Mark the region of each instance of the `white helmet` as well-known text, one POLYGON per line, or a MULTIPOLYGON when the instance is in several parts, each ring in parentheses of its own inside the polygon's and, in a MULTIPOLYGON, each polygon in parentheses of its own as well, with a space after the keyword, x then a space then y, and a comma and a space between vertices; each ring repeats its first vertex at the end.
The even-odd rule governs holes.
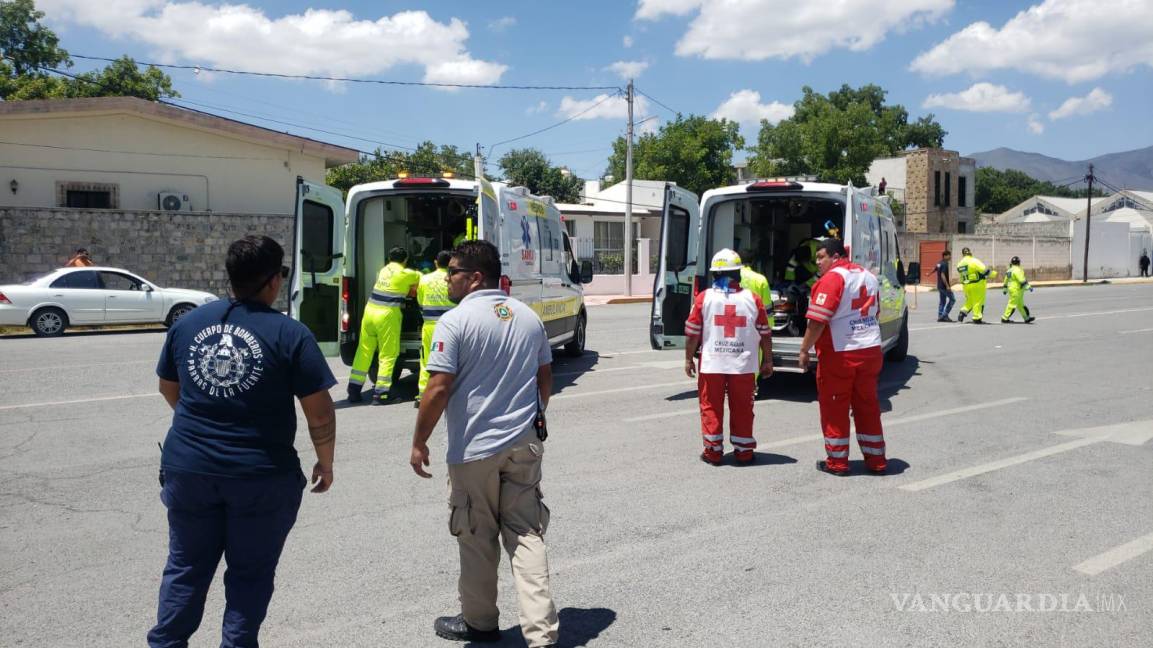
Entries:
POLYGON ((713 257, 711 262, 710 271, 715 272, 722 272, 742 269, 743 265, 742 261, 738 253, 730 249, 726 248, 716 253, 713 257))

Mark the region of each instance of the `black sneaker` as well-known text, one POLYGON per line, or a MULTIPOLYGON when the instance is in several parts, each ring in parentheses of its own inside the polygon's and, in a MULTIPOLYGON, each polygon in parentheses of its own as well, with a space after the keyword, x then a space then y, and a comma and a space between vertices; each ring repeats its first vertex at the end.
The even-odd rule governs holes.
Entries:
POLYGON ((999 321, 1003 324, 1011 324, 1012 322, 1011 320, 1006 318, 1003 318, 999 321))
POLYGON ((983 325, 987 323, 980 319, 974 319, 971 323, 978 325, 983 325))
POLYGON ((395 398, 388 393, 386 391, 385 393, 375 394, 373 396, 371 404, 375 406, 380 405, 385 405, 393 401, 395 398))
POLYGON ((816 462, 816 470, 835 476, 846 476, 850 474, 848 470, 831 470, 823 459, 816 462))
POLYGON ((1031 316, 1027 318, 1026 318, 1025 322, 1026 324, 1030 324, 1034 322, 1036 318, 1031 316))
POLYGON ((959 312, 959 313, 956 321, 959 323, 964 321, 965 317, 967 313, 963 311, 959 312))
POLYGON ((446 639, 465 642, 496 642, 501 640, 501 632, 497 629, 484 631, 473 628, 466 623, 462 614, 452 617, 440 617, 435 620, 434 629, 437 636, 446 639))
POLYGON ((415 399, 413 404, 414 408, 419 409, 421 401, 419 397, 415 399))
POLYGON ((358 403, 363 401, 362 390, 354 387, 350 385, 347 390, 347 401, 351 403, 358 403))
POLYGON ((944 316, 940 316, 937 321, 940 322, 953 322, 953 320, 949 317, 946 315, 944 316))

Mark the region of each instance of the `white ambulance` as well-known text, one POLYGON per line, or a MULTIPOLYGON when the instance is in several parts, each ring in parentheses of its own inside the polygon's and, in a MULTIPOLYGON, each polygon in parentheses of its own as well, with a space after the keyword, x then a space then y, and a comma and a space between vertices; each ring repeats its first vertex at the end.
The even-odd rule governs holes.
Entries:
MULTIPOLYGON (((854 262, 872 271, 880 280, 882 341, 888 360, 903 361, 908 349, 908 321, 904 287, 905 275, 896 236, 896 229, 887 199, 879 199, 870 192, 842 185, 778 178, 710 190, 703 195, 699 209, 666 210, 662 230, 659 273, 655 281, 649 339, 654 350, 685 347, 684 325, 695 295, 707 286, 709 259, 723 247, 738 251, 743 262, 767 277, 773 292, 773 366, 788 371, 798 367, 800 341, 804 332, 808 290, 802 281, 784 279, 790 258, 807 240, 834 236, 844 239, 854 262)), ((918 264, 910 264, 908 276, 919 276, 918 264)))
MULTIPOLYGON (((552 198, 533 196, 524 188, 480 180, 421 177, 408 177, 354 186, 343 203, 338 189, 299 180, 296 237, 297 259, 292 281, 291 313, 311 328, 326 355, 339 355, 350 366, 357 347, 362 314, 388 250, 397 245, 409 251, 408 267, 431 272, 437 252, 452 248, 457 240, 473 238, 490 241, 500 250, 502 261, 501 289, 532 307, 543 319, 551 343, 576 357, 585 351, 587 324, 582 285, 592 280, 592 262, 578 263, 552 198)), ((415 370, 419 361, 421 317, 414 300, 405 305, 401 355, 397 371, 404 367, 415 370)))

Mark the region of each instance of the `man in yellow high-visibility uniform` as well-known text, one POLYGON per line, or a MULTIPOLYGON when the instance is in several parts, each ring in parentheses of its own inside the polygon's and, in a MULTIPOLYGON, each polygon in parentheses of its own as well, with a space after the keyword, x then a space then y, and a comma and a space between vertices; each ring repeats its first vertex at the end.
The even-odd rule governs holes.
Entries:
POLYGON ((1015 310, 1019 310, 1026 323, 1032 323, 1035 319, 1025 305, 1023 294, 1026 289, 1032 293, 1033 288, 1029 283, 1021 266, 1019 257, 1013 256, 1010 262, 1002 292, 1010 297, 1002 316, 1001 323, 1009 323, 1015 310))
MULTIPOLYGON (((771 329, 774 323, 772 312, 773 305, 769 283, 767 277, 755 270, 747 264, 743 264, 740 269, 740 287, 760 297, 771 329)), ((755 258, 753 250, 746 250, 741 258, 750 260, 755 258)), ((759 367, 761 357, 758 357, 758 370, 755 375, 759 381, 759 367)), ((756 396, 756 388, 753 395, 756 396)))
POLYGON ((973 256, 969 248, 965 247, 962 251, 962 258, 957 266, 959 275, 963 288, 965 303, 959 312, 957 321, 961 322, 971 313, 974 324, 984 324, 983 317, 983 310, 986 299, 987 279, 996 277, 996 271, 987 267, 983 262, 973 256))
POLYGON ((784 281, 789 282, 803 284, 811 288, 817 282, 818 268, 815 260, 816 252, 822 242, 817 239, 811 238, 803 241, 794 249, 788 261, 784 275, 784 281))
POLYGON ((446 269, 451 258, 451 251, 445 250, 438 253, 435 261, 436 270, 422 277, 417 290, 417 301, 420 306, 423 320, 422 331, 422 350, 420 360, 420 372, 418 382, 418 395, 416 401, 417 408, 429 382, 429 373, 426 367, 433 336, 437 322, 442 315, 450 310, 455 304, 449 299, 446 269))
POLYGON ((369 301, 365 308, 358 346, 351 370, 348 388, 348 400, 355 403, 361 401, 361 393, 374 352, 378 354, 377 378, 372 399, 372 405, 382 404, 388 401, 396 361, 399 356, 403 317, 403 308, 406 298, 414 296, 422 275, 418 271, 407 268, 408 253, 403 247, 393 247, 388 254, 389 263, 380 270, 369 301))

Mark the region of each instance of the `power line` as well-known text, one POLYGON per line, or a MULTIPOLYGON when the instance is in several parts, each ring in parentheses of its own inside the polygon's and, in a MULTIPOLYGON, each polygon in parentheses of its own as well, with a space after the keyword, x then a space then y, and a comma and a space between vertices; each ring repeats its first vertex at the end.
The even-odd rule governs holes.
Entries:
MULTIPOLYGON (((400 81, 314 75, 299 75, 268 72, 237 70, 196 65, 188 65, 166 64, 142 61, 135 61, 140 64, 158 68, 188 70, 196 72, 202 71, 218 73, 287 79, 292 79, 403 86, 457 88, 517 90, 563 90, 567 91, 588 90, 620 90, 619 86, 579 86, 474 84, 400 81)), ((110 62, 115 62, 117 59, 76 54, 69 54, 74 58, 110 62)))
POLYGON ((665 104, 646 93, 634 87, 634 91, 643 96, 647 98, 655 103, 659 106, 667 110, 675 116, 679 116, 681 113, 669 107, 665 104))
POLYGON ((497 146, 525 139, 558 127, 574 120, 593 110, 611 99, 621 96, 618 88, 616 93, 607 95, 602 99, 584 110, 569 117, 561 121, 546 127, 523 135, 492 144, 488 147, 490 155, 493 149, 497 146))

